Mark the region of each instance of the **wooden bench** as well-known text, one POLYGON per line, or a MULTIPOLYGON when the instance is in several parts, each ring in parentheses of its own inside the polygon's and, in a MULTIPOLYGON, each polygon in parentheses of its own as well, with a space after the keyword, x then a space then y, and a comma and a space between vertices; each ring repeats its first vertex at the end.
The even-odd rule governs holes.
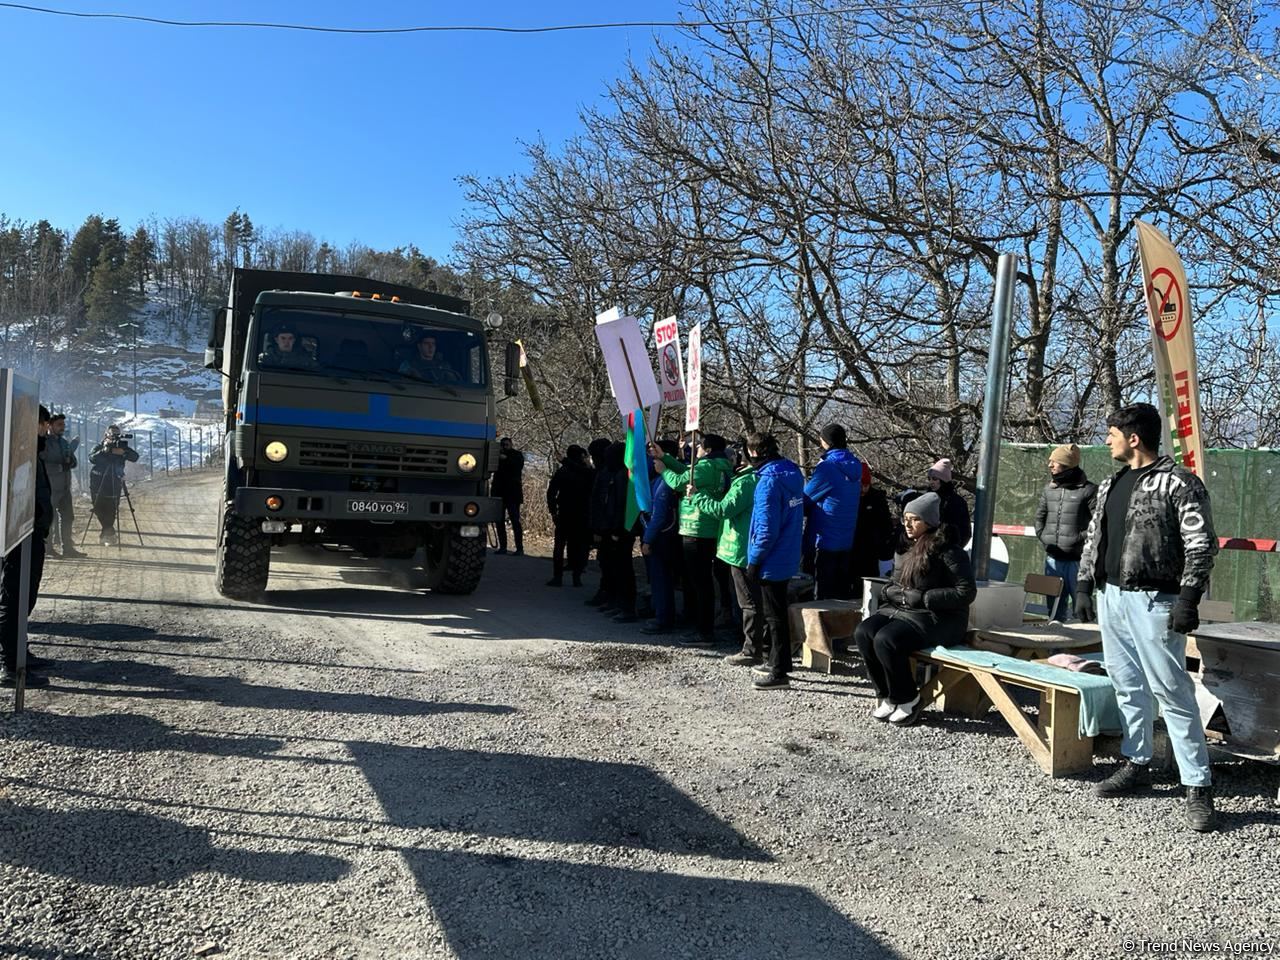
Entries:
POLYGON ((788 612, 793 654, 799 650, 804 668, 830 673, 840 641, 851 641, 855 630, 862 618, 860 601, 826 600, 789 604, 788 612))
POLYGON ((1110 684, 1107 678, 1061 670, 1061 677, 1031 676, 1037 665, 999 654, 983 652, 991 661, 990 666, 962 662, 949 658, 944 647, 915 653, 914 660, 931 671, 933 677, 921 690, 924 706, 935 702, 941 709, 973 719, 981 719, 994 706, 1026 747, 1041 768, 1053 778, 1087 770, 1092 764, 1094 737, 1080 734, 1081 689, 1083 685, 1110 684), (1010 692, 1010 686, 1030 689, 1039 694, 1039 717, 1035 722, 1028 716, 1010 692))

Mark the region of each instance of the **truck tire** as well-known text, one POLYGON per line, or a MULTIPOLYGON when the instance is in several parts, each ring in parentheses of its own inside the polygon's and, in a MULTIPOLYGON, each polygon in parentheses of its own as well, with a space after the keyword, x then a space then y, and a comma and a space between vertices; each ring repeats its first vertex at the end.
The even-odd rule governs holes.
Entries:
POLYGON ((261 521, 243 517, 233 512, 230 503, 224 503, 221 513, 222 520, 216 556, 215 579, 217 592, 229 598, 239 600, 257 600, 265 592, 269 575, 271 540, 261 529, 261 521))
POLYGON ((454 528, 429 531, 425 544, 424 570, 427 588, 436 593, 455 595, 471 594, 479 584, 484 566, 485 546, 483 537, 463 538, 454 528))

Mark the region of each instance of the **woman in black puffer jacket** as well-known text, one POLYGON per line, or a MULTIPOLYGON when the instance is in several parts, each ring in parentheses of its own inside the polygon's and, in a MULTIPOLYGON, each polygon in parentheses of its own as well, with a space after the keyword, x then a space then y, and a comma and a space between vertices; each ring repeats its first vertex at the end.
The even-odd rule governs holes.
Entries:
POLYGON ((854 634, 878 697, 873 717, 903 727, 919 719, 920 698, 909 660, 911 653, 929 646, 955 644, 962 640, 968 627, 968 611, 977 594, 968 556, 954 541, 954 532, 941 521, 941 499, 934 493, 927 493, 904 506, 903 518, 905 550, 896 556, 892 581, 881 589, 876 613, 862 622, 854 634))

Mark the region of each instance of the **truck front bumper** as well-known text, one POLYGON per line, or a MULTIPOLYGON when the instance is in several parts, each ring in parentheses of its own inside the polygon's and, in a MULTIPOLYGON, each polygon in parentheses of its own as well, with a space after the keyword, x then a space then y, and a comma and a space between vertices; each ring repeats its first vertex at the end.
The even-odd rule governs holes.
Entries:
POLYGON ((243 487, 236 490, 233 500, 235 512, 241 516, 286 521, 331 520, 418 523, 479 524, 498 522, 501 518, 501 499, 491 497, 439 496, 427 494, 386 495, 253 487, 243 487))

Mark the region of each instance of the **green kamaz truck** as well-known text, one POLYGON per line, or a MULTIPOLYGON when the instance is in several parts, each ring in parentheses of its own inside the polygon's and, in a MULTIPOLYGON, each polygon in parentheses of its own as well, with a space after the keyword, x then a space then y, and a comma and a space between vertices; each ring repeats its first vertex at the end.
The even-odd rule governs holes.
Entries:
MULTIPOLYGON (((485 524, 499 520, 500 501, 487 496, 488 481, 497 463, 495 408, 485 330, 462 299, 362 278, 235 268, 226 307, 215 311, 205 365, 222 373, 227 436, 216 558, 216 586, 221 594, 234 599, 256 599, 267 589, 272 547, 296 542, 344 546, 368 556, 411 557, 422 551, 423 586, 439 593, 467 594, 479 584, 485 558, 485 524)), ((512 396, 518 376, 519 347, 507 345, 504 390, 512 396)))

